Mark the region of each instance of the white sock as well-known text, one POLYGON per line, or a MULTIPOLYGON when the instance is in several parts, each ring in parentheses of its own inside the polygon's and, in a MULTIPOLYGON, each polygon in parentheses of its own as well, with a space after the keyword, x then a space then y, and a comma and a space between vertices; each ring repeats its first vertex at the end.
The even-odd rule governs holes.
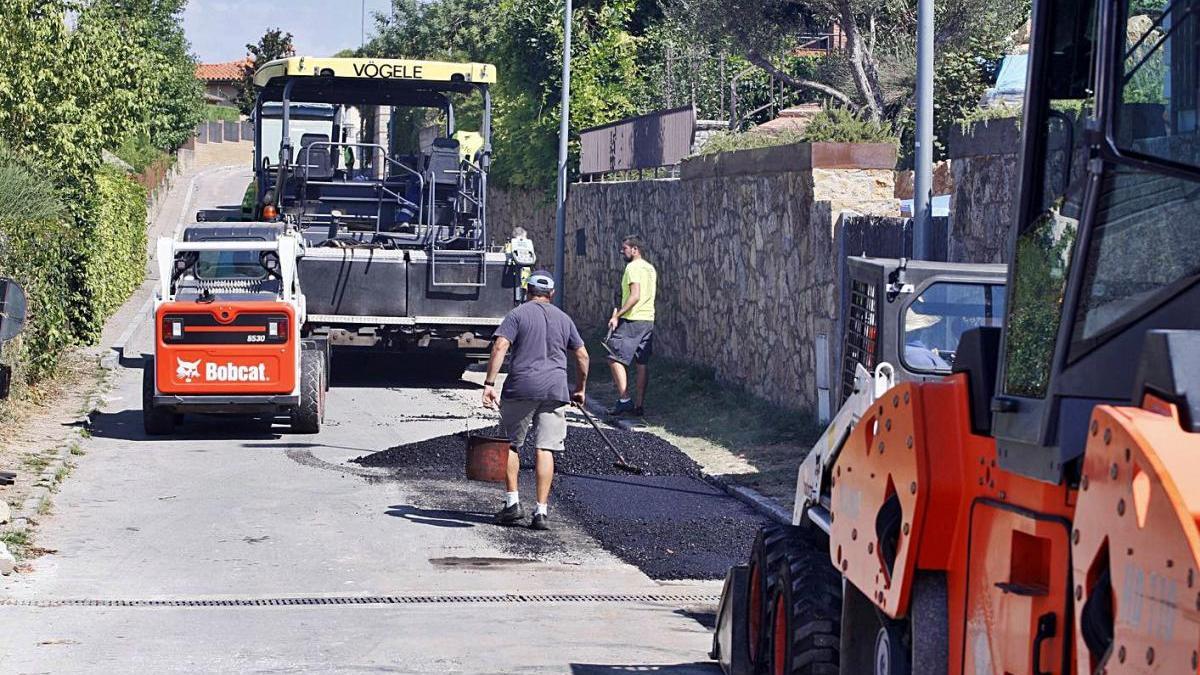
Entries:
POLYGON ((548 503, 537 503, 536 506, 535 514, 548 515, 548 503))
POLYGON ((632 401, 631 397, 627 397, 629 398, 621 398, 620 401, 622 403, 628 403, 632 401))
POLYGON ((510 492, 506 492, 506 507, 510 507, 515 504, 519 504, 519 495, 517 491, 510 492))

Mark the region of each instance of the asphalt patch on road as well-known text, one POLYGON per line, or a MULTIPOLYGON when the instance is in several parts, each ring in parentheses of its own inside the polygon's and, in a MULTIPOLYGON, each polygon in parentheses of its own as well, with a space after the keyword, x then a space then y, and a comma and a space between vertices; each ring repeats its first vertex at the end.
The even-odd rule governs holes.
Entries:
MULTIPOLYGON (((350 460, 362 466, 389 468, 408 476, 439 478, 465 475, 467 433, 463 432, 398 446, 350 460)), ((646 433, 611 429, 604 431, 628 463, 641 468, 646 476, 685 476, 702 479, 703 474, 699 465, 676 447, 656 436, 646 433)), ((556 473, 563 474, 608 475, 630 475, 614 466, 615 457, 595 431, 589 428, 569 427, 566 443, 567 451, 556 455, 556 473)), ((533 469, 534 455, 531 436, 521 453, 523 468, 533 469)), ((503 437, 498 426, 471 431, 473 436, 503 437)))
POLYGON ((654 579, 723 579, 731 566, 745 560, 757 529, 766 522, 763 517, 708 483, 689 476, 588 476, 575 474, 559 476, 554 494, 572 513, 575 520, 605 548, 654 579))
MULTIPOLYGON (((646 473, 637 477, 613 467, 613 456, 593 429, 573 427, 568 430, 567 451, 556 456, 556 476, 551 503, 551 518, 576 527, 626 563, 634 565, 652 579, 722 579, 730 566, 745 559, 757 530, 767 519, 706 481, 699 466, 678 448, 653 435, 616 429, 605 431, 629 463, 641 467, 646 473)), ((421 479, 465 483, 466 433, 459 433, 401 445, 351 460, 361 466, 391 470, 393 478, 401 480, 421 479)), ((564 553, 560 532, 532 533, 523 528, 497 528, 512 545, 506 548, 530 557, 564 553)), ((446 491, 440 492, 441 509, 468 508, 473 495, 461 494, 462 505, 446 491)), ((531 471, 522 471, 522 495, 532 493, 531 471)), ((521 451, 523 469, 533 469, 532 447, 521 451)), ((498 436, 498 428, 474 430, 473 435, 498 436)))

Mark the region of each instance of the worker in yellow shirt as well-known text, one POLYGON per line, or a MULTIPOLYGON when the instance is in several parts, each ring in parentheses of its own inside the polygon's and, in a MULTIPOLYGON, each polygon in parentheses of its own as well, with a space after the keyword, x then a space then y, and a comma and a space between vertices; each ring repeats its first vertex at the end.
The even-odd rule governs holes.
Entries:
POLYGON ((620 252, 627 262, 621 282, 621 306, 614 309, 608 324, 609 336, 605 342, 613 379, 618 391, 619 401, 608 412, 612 415, 632 414, 639 417, 644 415, 644 399, 648 378, 647 365, 653 350, 653 336, 657 272, 653 266, 643 258, 644 246, 638 236, 628 236, 622 240, 620 252), (630 397, 628 391, 628 367, 636 363, 636 399, 630 397))

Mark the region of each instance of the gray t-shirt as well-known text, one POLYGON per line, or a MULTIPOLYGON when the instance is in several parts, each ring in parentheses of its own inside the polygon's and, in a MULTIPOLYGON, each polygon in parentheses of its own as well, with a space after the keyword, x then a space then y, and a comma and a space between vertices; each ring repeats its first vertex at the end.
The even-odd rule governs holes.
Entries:
POLYGON ((512 343, 509 373, 504 384, 502 396, 508 399, 541 400, 569 402, 567 371, 567 353, 584 345, 575 324, 570 317, 552 304, 535 301, 528 301, 509 312, 494 334, 508 339, 512 343))

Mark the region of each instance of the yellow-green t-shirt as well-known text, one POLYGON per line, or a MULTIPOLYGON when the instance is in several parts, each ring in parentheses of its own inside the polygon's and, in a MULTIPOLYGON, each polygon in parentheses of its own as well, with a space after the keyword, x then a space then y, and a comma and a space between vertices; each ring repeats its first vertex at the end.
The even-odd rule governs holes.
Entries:
POLYGON ((628 263, 624 271, 621 288, 621 305, 624 306, 630 296, 630 283, 637 283, 639 287, 639 299, 637 303, 620 317, 632 321, 653 321, 655 317, 654 303, 656 294, 657 273, 654 267, 643 259, 638 259, 628 263))

